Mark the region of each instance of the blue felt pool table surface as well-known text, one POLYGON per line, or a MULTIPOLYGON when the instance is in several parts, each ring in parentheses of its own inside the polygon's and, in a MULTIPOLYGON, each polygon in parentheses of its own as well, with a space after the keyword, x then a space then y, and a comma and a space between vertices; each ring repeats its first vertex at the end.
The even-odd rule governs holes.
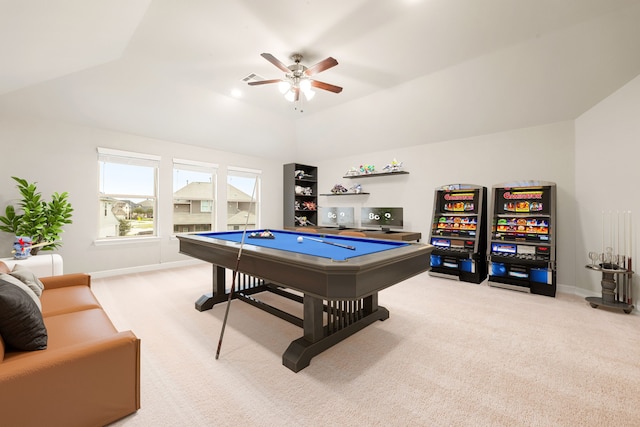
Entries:
MULTIPOLYGON (((349 259, 407 246, 409 243, 386 240, 378 240, 348 236, 330 235, 321 235, 310 233, 280 230, 269 230, 274 237, 273 239, 252 237, 252 233, 258 235, 264 230, 247 230, 244 240, 244 245, 250 245, 278 250, 330 259, 337 261, 345 261, 349 259), (354 250, 332 244, 352 246, 354 250), (298 237, 302 237, 302 242, 298 242, 298 237), (311 239, 320 239, 322 242, 311 239)), ((241 244, 243 237, 244 231, 197 233, 200 237, 217 239, 241 244)))

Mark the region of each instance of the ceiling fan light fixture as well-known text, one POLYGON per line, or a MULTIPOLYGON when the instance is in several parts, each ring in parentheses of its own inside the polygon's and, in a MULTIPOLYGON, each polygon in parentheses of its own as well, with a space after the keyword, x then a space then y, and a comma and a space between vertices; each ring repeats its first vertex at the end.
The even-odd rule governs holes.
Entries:
POLYGON ((308 79, 301 79, 299 86, 302 91, 306 93, 307 92, 311 90, 311 81, 308 79))
POLYGON ((303 92, 304 94, 306 99, 309 101, 312 100, 315 95, 315 92, 309 89, 310 90, 304 91, 303 92))
POLYGON ((293 90, 288 90, 285 94, 284 96, 287 101, 292 102, 295 100, 295 94, 293 90))
POLYGON ((291 88, 291 83, 283 80, 278 83, 278 90, 279 90, 281 94, 286 94, 291 88))

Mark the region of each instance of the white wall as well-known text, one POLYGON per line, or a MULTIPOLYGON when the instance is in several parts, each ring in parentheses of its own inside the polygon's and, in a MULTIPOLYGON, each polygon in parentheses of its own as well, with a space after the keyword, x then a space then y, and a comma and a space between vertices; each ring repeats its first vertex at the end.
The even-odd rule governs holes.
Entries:
MULTIPOLYGON (((418 231, 427 237, 431 220, 434 188, 444 184, 461 183, 484 185, 490 190, 493 185, 510 180, 538 179, 556 182, 558 187, 558 283, 561 287, 576 288, 577 293, 591 295, 600 293, 599 276, 583 268, 588 263, 587 252, 602 247, 602 211, 633 211, 636 218, 640 209, 640 200, 635 195, 635 188, 640 181, 640 173, 636 164, 639 157, 640 115, 640 76, 575 120, 461 139, 372 152, 364 150, 359 154, 341 155, 340 149, 319 159, 315 150, 305 150, 305 133, 298 133, 298 153, 281 153, 282 161, 271 160, 102 130, 34 120, 0 119, 0 137, 6 154, 0 157, 0 204, 1 208, 18 195, 10 176, 15 175, 38 181, 40 190, 46 195, 54 191, 68 191, 75 209, 74 224, 67 227, 60 253, 65 259, 65 271, 98 271, 148 265, 185 259, 177 253, 177 242, 170 238, 170 224, 160 223, 161 237, 160 242, 121 246, 94 246, 96 216, 94 195, 97 191, 96 146, 153 153, 162 156, 164 172, 160 179, 170 181, 171 157, 200 159, 220 164, 220 180, 228 165, 263 169, 263 227, 277 228, 282 226, 282 164, 294 161, 319 166, 320 193, 328 192, 337 182, 349 187, 359 181, 341 178, 350 167, 368 163, 380 168, 395 158, 403 162, 409 175, 359 180, 369 195, 351 199, 320 197, 319 204, 327 206, 398 205, 406 208, 406 230, 418 231)), ((332 135, 353 135, 346 119, 340 124, 332 125, 332 135)), ((9 236, 0 232, 0 256, 7 256, 11 248, 9 236)), ((170 189, 161 194, 161 211, 169 218, 170 189)), ((634 217, 632 238, 637 241, 638 224, 634 217)), ((634 293, 640 295, 636 279, 634 293)), ((633 251, 637 258, 637 243, 633 251)))
MULTIPOLYGON (((602 251, 603 243, 603 232, 602 217, 605 212, 605 245, 609 243, 608 218, 610 213, 617 219, 617 212, 631 211, 633 223, 631 227, 633 234, 629 240, 633 241, 633 257, 638 260, 638 217, 640 213, 640 199, 637 194, 640 183, 640 76, 636 78, 585 113, 576 120, 576 189, 575 194, 577 215, 576 220, 576 276, 577 286, 588 291, 600 292, 600 275, 586 270, 583 266, 590 262, 587 256, 589 251, 602 251)), ((640 295, 638 281, 636 277, 633 292, 636 298, 640 295)), ((635 261, 633 270, 638 271, 638 265, 635 261)))
POLYGON ((574 263, 575 219, 574 178, 574 122, 562 122, 554 124, 462 139, 375 152, 369 152, 314 162, 312 158, 300 158, 299 162, 319 166, 319 193, 329 193, 334 184, 339 183, 348 188, 359 182, 363 187, 363 191, 371 193, 367 196, 319 196, 319 206, 355 206, 358 217, 360 206, 404 206, 405 221, 404 230, 419 231, 426 241, 433 213, 434 189, 446 184, 462 183, 487 186, 490 201, 492 185, 519 180, 538 180, 551 181, 557 183, 558 199, 558 255, 558 266, 557 279, 559 285, 571 286, 575 284, 574 263), (358 179, 342 179, 343 175, 350 167, 373 163, 378 171, 395 158, 404 163, 404 169, 411 174, 405 175, 358 179))
MULTIPOLYGON (((190 259, 178 253, 178 241, 172 235, 172 161, 174 157, 211 162, 219 165, 218 182, 226 183, 226 167, 235 166, 262 170, 262 226, 271 228, 282 227, 282 162, 219 151, 116 132, 52 122, 22 119, 0 119, 0 133, 4 154, 0 158, 0 209, 20 197, 11 176, 17 176, 38 183, 38 188, 47 200, 53 192, 67 192, 74 209, 73 224, 65 226, 59 253, 64 257, 64 272, 93 272, 144 266, 190 259), (97 146, 153 154, 161 156, 159 206, 158 216, 159 238, 137 243, 95 245, 98 219, 98 179, 97 146)), ((12 236, 0 232, 0 257, 10 257, 12 236)), ((224 230, 226 207, 223 203, 218 212, 218 226, 224 230)), ((226 185, 219 185, 218 199, 225 201, 226 185)))

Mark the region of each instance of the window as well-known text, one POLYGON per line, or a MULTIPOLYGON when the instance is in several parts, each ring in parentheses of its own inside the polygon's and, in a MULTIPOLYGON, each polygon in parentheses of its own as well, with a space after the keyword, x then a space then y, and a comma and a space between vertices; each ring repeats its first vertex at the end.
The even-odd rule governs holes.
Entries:
POLYGON ((229 167, 227 178, 227 230, 243 230, 246 224, 248 229, 252 229, 259 228, 259 223, 260 177, 262 171, 241 168, 229 167))
POLYGON ((214 208, 213 200, 202 200, 200 204, 200 212, 213 212, 213 206, 214 208))
POLYGON ((205 231, 214 231, 215 224, 216 165, 200 162, 186 160, 174 159, 173 174, 173 233, 183 233, 205 231))
POLYGON ((157 204, 157 185, 158 167, 160 158, 156 156, 110 149, 98 148, 99 176, 99 210, 100 214, 98 235, 98 239, 119 238, 128 238, 157 236, 156 220, 157 204))

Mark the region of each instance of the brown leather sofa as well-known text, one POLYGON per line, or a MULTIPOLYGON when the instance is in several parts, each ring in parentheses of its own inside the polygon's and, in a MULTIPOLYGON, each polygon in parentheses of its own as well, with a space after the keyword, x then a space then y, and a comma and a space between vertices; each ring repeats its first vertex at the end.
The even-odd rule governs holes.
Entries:
MULTIPOLYGON (((0 424, 8 426, 103 426, 134 412, 140 408, 140 340, 130 331, 118 332, 90 289, 90 276, 85 274, 69 274, 40 278, 44 288, 41 296, 42 314, 47 336, 46 349, 31 351, 15 351, 0 338, 0 424)), ((0 271, 6 271, 6 266, 0 262, 0 271)))

